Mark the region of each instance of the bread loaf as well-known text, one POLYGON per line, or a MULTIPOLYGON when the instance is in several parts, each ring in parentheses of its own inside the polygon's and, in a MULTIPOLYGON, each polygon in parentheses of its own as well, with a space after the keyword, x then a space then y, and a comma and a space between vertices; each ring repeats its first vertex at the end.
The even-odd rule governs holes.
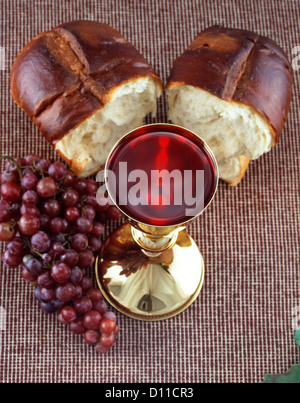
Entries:
POLYGON ((13 64, 11 72, 11 94, 16 103, 25 111, 48 141, 63 158, 68 162, 75 173, 80 176, 87 176, 96 172, 105 162, 108 153, 117 140, 128 131, 143 124, 143 119, 147 114, 156 112, 156 100, 162 90, 161 80, 143 56, 115 29, 105 24, 89 21, 73 21, 59 26, 34 38, 20 53, 13 64))
POLYGON ((194 131, 208 143, 217 158, 221 178, 233 185, 240 182, 250 161, 259 157, 277 143, 287 117, 291 100, 293 79, 291 66, 283 50, 270 39, 245 30, 219 27, 209 28, 200 33, 185 51, 174 63, 166 88, 168 93, 169 117, 173 122, 194 131))

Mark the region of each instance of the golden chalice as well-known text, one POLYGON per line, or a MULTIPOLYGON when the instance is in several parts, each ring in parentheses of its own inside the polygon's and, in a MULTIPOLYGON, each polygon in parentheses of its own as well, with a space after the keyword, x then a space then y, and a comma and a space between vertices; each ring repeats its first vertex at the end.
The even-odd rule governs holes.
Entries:
POLYGON ((171 317, 183 311, 196 299, 203 285, 204 273, 204 264, 202 256, 195 242, 185 230, 186 226, 203 212, 212 200, 216 192, 218 181, 218 169, 216 160, 211 150, 197 135, 182 127, 169 124, 151 124, 135 129, 120 139, 111 151, 107 159, 104 173, 107 192, 114 203, 127 218, 127 222, 116 229, 104 244, 96 263, 96 274, 99 287, 108 302, 125 315, 142 320, 153 321, 171 317))

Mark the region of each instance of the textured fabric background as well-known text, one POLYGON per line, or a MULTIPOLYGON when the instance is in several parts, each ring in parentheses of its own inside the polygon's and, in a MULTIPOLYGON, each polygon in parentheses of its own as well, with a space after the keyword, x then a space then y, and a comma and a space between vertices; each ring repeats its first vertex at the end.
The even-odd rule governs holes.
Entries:
MULTIPOLYGON (((204 255, 206 266, 205 284, 199 298, 188 310, 176 317, 162 322, 152 323, 139 322, 118 314, 118 320, 121 330, 118 343, 107 355, 98 355, 84 344, 81 337, 73 335, 57 321, 56 317, 42 314, 34 298, 32 287, 23 281, 18 270, 12 270, 1 264, 0 275, 0 304, 7 312, 6 329, 0 332, 0 382, 257 382, 263 379, 265 373, 281 373, 299 361, 299 350, 293 340, 293 314, 300 305, 299 272, 299 227, 300 144, 299 139, 299 71, 295 71, 295 86, 291 111, 280 142, 271 152, 251 164, 243 181, 237 188, 231 188, 221 182, 216 198, 209 208, 189 229, 204 255)), ((271 37, 281 45, 291 61, 293 47, 299 46, 300 0, 238 1, 156 0, 74 0, 0 0, 0 44, 6 51, 6 70, 0 72, 1 97, 0 102, 0 154, 23 155, 29 152, 35 152, 45 157, 54 157, 54 153, 24 113, 14 104, 9 91, 10 65, 24 45, 36 35, 60 23, 74 19, 90 19, 105 22, 115 27, 145 55, 165 81, 173 61, 185 48, 199 31, 213 24, 222 24, 229 27, 246 28, 271 37)), ((154 121, 167 121, 165 96, 160 100, 158 116, 154 121)), ((108 226, 107 233, 113 229, 108 226)))

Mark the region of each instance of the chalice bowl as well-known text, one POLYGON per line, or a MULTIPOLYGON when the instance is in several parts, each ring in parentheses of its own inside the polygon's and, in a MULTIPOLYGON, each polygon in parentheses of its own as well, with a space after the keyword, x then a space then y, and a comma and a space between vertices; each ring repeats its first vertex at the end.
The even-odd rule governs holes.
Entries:
POLYGON ((150 124, 138 128, 123 136, 115 145, 108 156, 104 172, 105 184, 98 191, 102 199, 108 194, 109 198, 127 218, 127 222, 115 230, 105 242, 96 261, 96 274, 98 285, 107 301, 122 313, 135 319, 151 321, 169 318, 183 311, 197 298, 203 285, 204 273, 204 265, 203 258, 195 242, 185 230, 186 226, 203 212, 212 200, 216 192, 218 181, 218 169, 216 160, 210 148, 194 133, 182 127, 170 124, 150 124))

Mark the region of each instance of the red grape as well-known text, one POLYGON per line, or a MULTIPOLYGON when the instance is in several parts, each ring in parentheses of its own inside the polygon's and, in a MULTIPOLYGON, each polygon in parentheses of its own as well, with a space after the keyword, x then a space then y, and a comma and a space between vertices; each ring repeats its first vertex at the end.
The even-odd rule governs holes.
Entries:
POLYGON ((87 194, 89 194, 93 195, 97 193, 98 189, 98 185, 96 181, 91 179, 87 179, 86 181, 87 185, 87 194))
POLYGON ((69 266, 63 263, 57 263, 51 267, 51 275, 54 280, 58 283, 63 283, 67 282, 70 277, 71 273, 71 270, 69 266))
POLYGON ((31 204, 35 205, 38 204, 39 198, 37 192, 33 190, 28 190, 23 194, 22 199, 23 203, 27 204, 31 204))
POLYGON ((75 234, 72 238, 71 242, 72 248, 78 252, 85 250, 88 246, 88 239, 86 235, 79 233, 80 234, 75 234))
POLYGON ((96 196, 94 195, 89 194, 85 197, 86 201, 86 204, 91 206, 94 207, 94 208, 96 212, 96 207, 98 203, 97 202, 96 196))
POLYGON ((41 297, 44 301, 48 302, 54 299, 55 299, 55 289, 53 288, 41 288, 40 292, 41 296, 41 297))
MULTIPOLYGON (((66 242, 66 238, 65 237, 62 233, 58 234, 55 234, 51 233, 51 238, 52 242, 64 244, 66 242)), ((63 254, 63 253, 64 252, 60 253, 63 254)))
POLYGON ((42 159, 36 164, 36 167, 40 169, 46 173, 47 173, 49 168, 51 164, 51 161, 50 160, 42 159))
POLYGON ((104 228, 103 224, 98 222, 94 222, 92 232, 91 230, 91 235, 95 237, 99 237, 103 235, 104 233, 104 228))
POLYGON ((87 296, 89 297, 91 301, 98 301, 102 300, 102 294, 100 290, 96 288, 91 288, 86 291, 87 296))
POLYGON ((60 312, 57 317, 58 321, 63 324, 66 325, 67 323, 63 317, 61 313, 62 312, 60 312))
POLYGON ((114 321, 115 323, 116 321, 116 316, 113 312, 109 311, 108 311, 103 315, 102 319, 110 319, 114 321))
POLYGON ((67 306, 62 309, 61 314, 66 323, 70 323, 77 319, 77 314, 76 310, 72 307, 71 306, 67 306))
POLYGON ((102 317, 107 311, 107 305, 105 301, 101 300, 95 300, 97 301, 93 301, 93 310, 94 310, 98 311, 101 315, 102 317))
POLYGON ((23 215, 27 214, 28 215, 38 216, 39 215, 39 211, 37 207, 35 205, 31 204, 22 204, 21 208, 20 209, 20 214, 23 215))
POLYGON ((29 272, 26 268, 27 267, 23 267, 22 270, 22 277, 25 281, 30 282, 35 282, 36 280, 36 276, 29 272))
POLYGON ((12 223, 8 222, 2 222, 4 223, 0 223, 0 241, 6 242, 10 241, 14 238, 16 230, 12 227, 12 223))
POLYGON ((96 212, 93 206, 92 206, 88 204, 87 205, 83 207, 81 211, 82 211, 82 215, 92 221, 94 220, 96 213, 96 212))
POLYGON ((75 292, 74 299, 78 299, 82 297, 83 293, 83 292, 82 288, 78 285, 75 285, 75 292))
POLYGON ((92 310, 93 305, 91 300, 89 298, 85 297, 80 297, 82 298, 79 298, 75 301, 74 306, 76 310, 79 314, 84 314, 92 310))
POLYGON ((27 167, 22 170, 22 175, 25 176, 27 174, 31 174, 32 173, 32 169, 29 167, 27 167))
POLYGON ((116 322, 114 320, 105 318, 101 322, 100 327, 100 331, 105 334, 109 334, 114 332, 116 328, 116 322))
POLYGON ((24 246, 23 241, 19 238, 15 238, 7 244, 7 249, 10 253, 15 254, 21 256, 24 250, 24 246))
POLYGON ((121 219, 122 218, 122 214, 118 209, 116 206, 109 206, 108 210, 107 211, 107 215, 110 219, 117 220, 121 219))
POLYGON ((26 260, 27 259, 23 258, 23 262, 30 273, 36 276, 40 275, 43 271, 41 262, 38 259, 32 258, 27 261, 26 260))
POLYGON ((13 254, 7 250, 2 254, 2 261, 9 266, 9 267, 14 268, 18 267, 22 262, 22 257, 21 257, 18 255, 13 254))
POLYGON ((77 285, 81 283, 83 276, 82 271, 79 267, 75 266, 72 270, 71 275, 69 279, 69 281, 75 285, 77 285))
POLYGON ((54 234, 58 234, 62 232, 63 232, 64 228, 64 223, 62 219, 58 217, 54 217, 56 218, 52 218, 49 225, 50 229, 54 234))
POLYGON ((51 301, 51 304, 57 309, 55 310, 60 310, 65 307, 67 302, 64 302, 60 300, 56 299, 55 299, 51 301))
POLYGON ((20 218, 20 219, 18 223, 20 231, 25 235, 33 235, 38 231, 40 224, 40 222, 38 218, 32 215, 26 214, 20 218))
POLYGON ((54 196, 57 192, 58 189, 57 184, 52 177, 44 177, 38 181, 36 188, 39 195, 40 196, 44 198, 50 198, 54 196))
POLYGON ((34 292, 35 297, 39 302, 43 302, 43 300, 41 296, 41 287, 39 286, 37 287, 36 288, 34 292))
POLYGON ((63 302, 68 302, 72 300, 74 298, 75 294, 75 287, 73 284, 69 283, 64 283, 66 284, 59 285, 56 289, 56 298, 63 302))
POLYGON ((60 218, 62 219, 63 227, 63 231, 61 231, 65 234, 70 233, 70 224, 65 218, 60 218))
POLYGON ((51 247, 54 254, 55 255, 60 256, 64 254, 65 253, 65 249, 63 245, 59 242, 55 242, 51 247))
POLYGON ((43 213, 52 218, 59 216, 61 209, 60 203, 56 200, 52 199, 50 199, 43 202, 42 209, 43 213))
POLYGON ((42 256, 43 262, 46 263, 46 264, 51 262, 53 257, 51 253, 44 253, 42 256))
POLYGON ((83 334, 87 331, 86 330, 83 324, 82 318, 78 318, 70 324, 70 329, 74 334, 79 335, 83 334))
POLYGON ((4 200, 8 201, 9 202, 13 202, 17 201, 21 199, 21 187, 17 183, 11 182, 6 182, 1 185, 1 194, 4 200))
POLYGON ((38 180, 38 179, 35 174, 31 173, 26 173, 28 174, 24 175, 21 181, 21 183, 24 189, 27 190, 35 190, 38 180))
POLYGON ((56 312, 58 310, 53 306, 52 302, 41 302, 40 305, 41 308, 44 313, 51 314, 56 312))
POLYGON ((80 216, 80 212, 78 208, 74 207, 68 207, 65 212, 65 218, 68 222, 72 222, 77 220, 80 216))
POLYGON ((24 157, 25 163, 27 165, 33 165, 38 163, 41 159, 40 157, 32 153, 30 154, 29 154, 24 157))
POLYGON ((90 250, 86 249, 86 250, 80 252, 79 255, 78 266, 81 268, 87 268, 92 266, 95 260, 93 252, 90 250))
POLYGON ((52 288, 55 286, 55 282, 51 276, 50 272, 48 270, 39 275, 37 281, 39 286, 45 288, 52 288))
POLYGON ((100 344, 105 347, 112 347, 115 343, 116 339, 114 333, 108 334, 105 333, 100 336, 100 344))
POLYGON ((54 162, 49 166, 48 171, 49 176, 53 178, 54 180, 59 182, 65 178, 67 172, 67 168, 66 167, 63 163, 59 162, 54 162))
POLYGON ((39 231, 31 237, 31 244, 33 248, 39 252, 43 253, 49 250, 51 243, 49 236, 45 232, 41 231, 39 231))
POLYGON ((5 222, 9 220, 11 216, 10 209, 9 211, 10 205, 5 200, 1 199, 0 202, 0 223, 3 222, 5 222))
POLYGON ((66 264, 70 267, 72 268, 75 267, 78 261, 78 254, 73 250, 66 250, 64 254, 61 257, 61 261, 66 264))
POLYGON ((1 174, 0 181, 1 183, 10 182, 17 182, 18 178, 17 179, 17 174, 13 172, 9 171, 5 171, 1 174))
POLYGON ((89 277, 85 276, 85 278, 84 276, 80 284, 81 288, 82 286, 83 291, 87 291, 89 289, 93 287, 93 283, 91 279, 89 277))
POLYGON ((75 176, 74 175, 72 171, 68 170, 64 179, 62 183, 64 187, 69 187, 73 185, 75 176))
POLYGON ((39 252, 43 253, 49 250, 51 243, 49 236, 45 232, 41 231, 39 231, 31 237, 31 244, 33 248, 39 252))
POLYGON ((89 330, 85 333, 84 338, 85 342, 90 345, 96 344, 99 340, 99 333, 97 331, 93 330, 89 330))
POLYGON ((95 237, 89 237, 89 246, 91 250, 93 253, 97 252, 101 249, 102 243, 102 242, 99 238, 95 237))
POLYGON ((5 171, 13 172, 17 174, 18 174, 18 165, 21 166, 25 164, 25 160, 20 158, 13 158, 13 161, 10 159, 7 160, 5 164, 5 171))
POLYGON ((100 342, 98 342, 95 347, 95 351, 98 353, 106 353, 109 349, 110 347, 103 346, 100 342))
POLYGON ((79 233, 83 233, 85 234, 91 232, 93 227, 93 224, 91 220, 83 216, 84 217, 79 217, 76 221, 76 228, 79 233))
POLYGON ((62 202, 68 207, 74 206, 78 203, 79 199, 79 196, 77 191, 73 189, 68 189, 62 194, 61 199, 62 197, 62 202))
POLYGON ((87 193, 88 185, 85 179, 80 178, 76 178, 74 182, 74 187, 77 192, 83 195, 83 194, 87 193))
POLYGON ((99 328, 101 319, 101 316, 99 312, 95 311, 92 310, 84 315, 83 322, 84 325, 87 330, 96 330, 99 328))

